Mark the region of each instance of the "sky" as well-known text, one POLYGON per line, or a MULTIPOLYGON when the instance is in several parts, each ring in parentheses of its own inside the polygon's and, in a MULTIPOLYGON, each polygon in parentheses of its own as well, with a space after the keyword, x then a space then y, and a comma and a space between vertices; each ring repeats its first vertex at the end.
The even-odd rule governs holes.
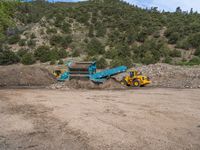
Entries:
MULTIPOLYGON (((200 12, 200 0, 123 0, 131 4, 133 4, 144 8, 148 7, 149 8, 154 7, 158 7, 158 10, 173 11, 175 11, 178 6, 180 6, 183 11, 190 11, 190 10, 192 7, 194 11, 196 11, 200 12)), ((85 1, 83 0, 53 0, 56 1, 66 1, 70 2, 85 1)))

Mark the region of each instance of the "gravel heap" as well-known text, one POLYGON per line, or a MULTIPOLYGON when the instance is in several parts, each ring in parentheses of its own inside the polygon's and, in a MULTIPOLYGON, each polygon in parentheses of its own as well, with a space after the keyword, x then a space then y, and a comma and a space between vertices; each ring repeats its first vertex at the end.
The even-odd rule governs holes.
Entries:
POLYGON ((72 80, 63 82, 59 82, 55 84, 53 84, 47 88, 54 89, 60 89, 64 90, 77 89, 105 89, 109 90, 120 89, 124 89, 128 87, 122 85, 114 80, 115 79, 108 79, 110 80, 106 80, 103 84, 96 84, 89 80, 72 80))
POLYGON ((157 63, 159 64, 154 64, 143 66, 137 66, 133 69, 135 69, 141 72, 145 75, 149 76, 152 81, 152 82, 151 86, 160 87, 180 88, 200 88, 200 66, 191 66, 193 67, 187 66, 175 66, 167 64, 157 63))

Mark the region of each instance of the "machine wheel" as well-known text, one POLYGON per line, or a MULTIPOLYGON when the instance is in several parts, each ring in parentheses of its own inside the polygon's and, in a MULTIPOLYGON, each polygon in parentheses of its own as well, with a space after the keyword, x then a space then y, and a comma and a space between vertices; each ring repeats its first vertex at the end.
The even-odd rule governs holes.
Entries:
POLYGON ((133 80, 132 85, 134 87, 140 87, 140 83, 139 80, 133 80))
POLYGON ((123 85, 129 86, 128 85, 126 81, 125 78, 123 78, 120 83, 123 85))

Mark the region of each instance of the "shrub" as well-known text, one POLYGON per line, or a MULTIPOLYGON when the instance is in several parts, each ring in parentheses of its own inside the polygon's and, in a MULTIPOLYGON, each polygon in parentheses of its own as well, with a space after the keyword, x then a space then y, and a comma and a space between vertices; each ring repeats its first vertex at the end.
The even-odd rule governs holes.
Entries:
POLYGON ((64 64, 64 62, 61 58, 58 62, 59 66, 60 65, 64 64))
POLYGON ((36 58, 37 59, 41 61, 42 62, 46 62, 51 60, 50 49, 48 46, 42 46, 38 47, 35 51, 34 55, 36 58))
POLYGON ((106 58, 105 60, 102 56, 101 58, 97 60, 97 68, 103 69, 107 67, 108 65, 107 60, 106 62, 106 58))
POLYGON ((67 51, 64 49, 62 48, 58 50, 59 59, 60 58, 66 58, 68 55, 67 51))
POLYGON ((64 22, 62 26, 61 27, 62 31, 65 33, 71 33, 71 28, 70 30, 71 25, 68 23, 64 22))
POLYGON ((171 51, 169 55, 172 57, 181 57, 181 51, 179 51, 175 49, 171 51))
POLYGON ((198 47, 195 51, 194 55, 199 56, 200 58, 200 47, 198 47))
POLYGON ((96 28, 96 36, 99 37, 104 37, 104 36, 106 33, 106 28, 100 23, 98 23, 95 28, 96 28))
POLYGON ((180 48, 188 50, 191 46, 190 42, 189 44, 187 37, 186 39, 184 39, 180 41, 177 42, 176 47, 176 48, 180 48))
POLYGON ((17 54, 19 57, 23 57, 28 51, 27 49, 21 48, 23 49, 19 49, 17 53, 17 54))
POLYGON ((190 35, 188 39, 189 44, 194 48, 198 48, 200 45, 200 33, 195 34, 191 35, 190 35))
POLYGON ((56 34, 57 32, 56 28, 47 28, 46 33, 48 34, 52 34, 50 33, 56 34))
POLYGON ((90 38, 94 37, 94 28, 95 27, 91 26, 90 25, 88 35, 90 38))
POLYGON ((52 49, 54 50, 50 50, 49 53, 49 59, 52 60, 58 60, 60 58, 59 55, 59 54, 57 49, 52 49))
POLYGON ((68 47, 71 42, 72 44, 72 37, 70 35, 64 36, 57 35, 53 35, 50 40, 50 44, 54 46, 56 45, 61 46, 65 48, 67 48, 68 47))
POLYGON ((21 60, 21 63, 25 65, 30 65, 35 63, 36 61, 36 60, 33 54, 31 53, 27 53, 24 55, 23 56, 21 60))
POLYGON ((4 50, 6 51, 1 51, 0 54, 0 65, 9 65, 14 63, 18 63, 20 60, 17 54, 9 50, 4 50))
POLYGON ((74 57, 79 57, 80 55, 80 54, 79 50, 76 50, 76 49, 72 52, 71 56, 74 57))
POLYGON ((87 51, 88 55, 92 56, 100 54, 103 54, 105 52, 104 47, 101 43, 102 42, 100 42, 96 39, 95 38, 93 39, 88 43, 87 47, 87 51))
POLYGON ((188 63, 188 65, 200 65, 200 57, 195 57, 191 59, 188 63))
POLYGON ((180 36, 179 33, 175 32, 173 32, 173 34, 172 32, 168 38, 170 40, 168 42, 171 44, 177 44, 175 43, 179 40, 180 36))
POLYGON ((137 38, 136 40, 140 42, 144 42, 147 37, 147 33, 144 31, 142 31, 138 33, 137 38))
POLYGON ((72 41, 72 36, 68 35, 66 37, 65 35, 62 39, 61 44, 63 48, 67 48, 69 45, 70 44, 71 44, 73 40, 72 41))
POLYGON ((36 37, 36 36, 33 32, 30 37, 31 39, 35 39, 36 37))
POLYGON ((163 60, 163 63, 166 63, 171 64, 172 60, 172 58, 168 56, 163 60))
POLYGON ((59 35, 53 35, 50 39, 50 44, 54 46, 57 45, 59 45, 61 43, 62 39, 63 38, 59 35))
POLYGON ((122 57, 117 57, 113 59, 110 64, 112 66, 110 67, 115 67, 123 65, 130 67, 132 67, 132 59, 129 57, 124 57, 126 58, 122 57))
POLYGON ((144 57, 142 59, 142 63, 147 64, 153 64, 157 62, 157 61, 154 56, 151 52, 152 51, 147 51, 144 55, 144 57))
POLYGON ((56 59, 55 61, 54 59, 50 61, 50 65, 55 65, 56 63, 56 59))
POLYGON ((36 41, 32 40, 29 40, 27 43, 28 46, 31 47, 35 47, 36 45, 36 41))
POLYGON ((20 41, 19 39, 18 45, 21 46, 25 46, 26 42, 26 40, 25 39, 21 39, 20 41))
POLYGON ((15 44, 19 42, 20 38, 21 37, 17 34, 18 35, 14 35, 8 38, 8 43, 11 44, 15 44))

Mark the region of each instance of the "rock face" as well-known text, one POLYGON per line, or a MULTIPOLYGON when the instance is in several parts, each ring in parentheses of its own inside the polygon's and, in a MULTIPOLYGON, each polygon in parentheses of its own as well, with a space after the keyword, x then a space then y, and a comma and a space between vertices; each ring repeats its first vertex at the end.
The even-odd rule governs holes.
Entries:
POLYGON ((152 81, 152 82, 151 86, 160 87, 182 88, 199 88, 200 86, 200 66, 195 66, 191 67, 187 66, 174 66, 166 64, 162 64, 160 63, 158 64, 149 65, 143 66, 137 66, 133 69, 135 69, 142 72, 145 75, 149 76, 152 81))

